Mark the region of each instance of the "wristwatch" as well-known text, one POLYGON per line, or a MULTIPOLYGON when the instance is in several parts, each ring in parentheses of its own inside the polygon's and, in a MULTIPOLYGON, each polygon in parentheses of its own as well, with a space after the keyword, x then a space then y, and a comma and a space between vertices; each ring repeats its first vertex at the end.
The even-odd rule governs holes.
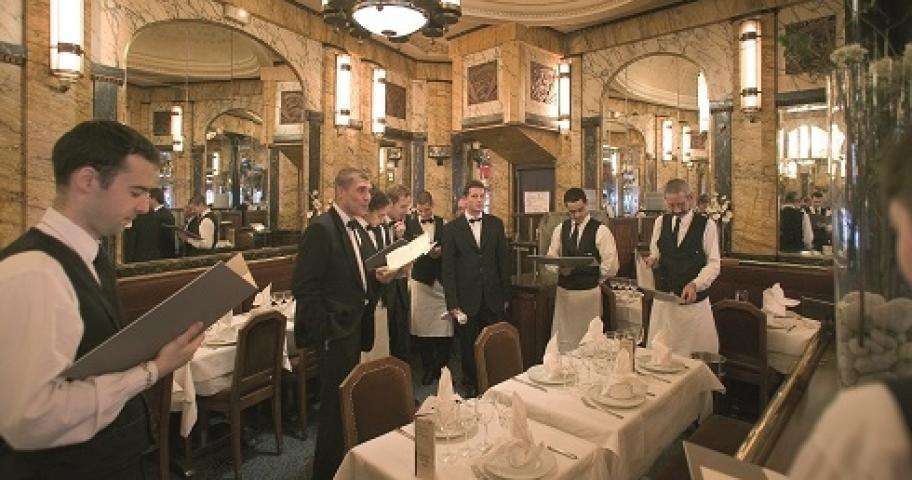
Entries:
POLYGON ((155 365, 152 361, 148 361, 141 364, 142 369, 146 372, 145 387, 149 388, 154 385, 157 380, 157 369, 155 365))

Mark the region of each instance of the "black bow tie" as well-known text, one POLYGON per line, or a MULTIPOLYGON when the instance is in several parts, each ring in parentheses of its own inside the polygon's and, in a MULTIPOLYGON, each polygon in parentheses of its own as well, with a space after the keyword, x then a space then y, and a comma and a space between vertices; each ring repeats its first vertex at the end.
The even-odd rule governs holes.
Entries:
POLYGON ((479 218, 474 218, 468 219, 469 224, 472 224, 476 222, 480 222, 481 221, 481 217, 477 217, 479 218))
POLYGON ((430 224, 434 223, 434 219, 432 218, 430 219, 421 219, 420 222, 422 224, 430 224))
POLYGON ((349 228, 356 231, 361 228, 361 227, 360 223, 356 220, 352 219, 348 221, 347 226, 349 228))

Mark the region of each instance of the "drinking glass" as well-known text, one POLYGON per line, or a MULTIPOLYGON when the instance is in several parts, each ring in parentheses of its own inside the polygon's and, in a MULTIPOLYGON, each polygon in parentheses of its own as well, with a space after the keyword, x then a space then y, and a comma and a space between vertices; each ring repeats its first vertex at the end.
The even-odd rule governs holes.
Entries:
POLYGON ((497 412, 495 402, 489 395, 487 398, 483 397, 476 402, 477 417, 483 426, 484 430, 484 435, 483 440, 479 446, 480 448, 480 453, 483 454, 489 450, 492 446, 489 440, 489 424, 497 412))
POLYGON ((448 445, 447 448, 441 448, 441 463, 445 465, 455 463, 457 456, 456 448, 452 440, 448 435, 452 430, 453 427, 458 423, 459 411, 459 404, 453 406, 450 414, 438 417, 442 431, 446 436, 443 440, 442 445, 448 445))
POLYGON ((457 413, 459 421, 459 426, 463 434, 463 445, 459 451, 459 455, 463 458, 469 458, 473 450, 469 442, 469 434, 476 421, 476 399, 467 399, 460 402, 457 413))
POLYGON ((635 346, 639 346, 643 342, 644 332, 642 326, 637 325, 629 327, 624 331, 627 337, 634 341, 635 346))
POLYGON ((736 301, 743 302, 749 302, 750 300, 749 291, 747 290, 737 290, 736 289, 734 298, 736 301))
POLYGON ((605 333, 608 342, 607 343, 608 348, 607 350, 608 356, 608 360, 611 361, 615 359, 617 355, 619 348, 619 344, 620 336, 619 332, 615 331, 609 331, 605 333))

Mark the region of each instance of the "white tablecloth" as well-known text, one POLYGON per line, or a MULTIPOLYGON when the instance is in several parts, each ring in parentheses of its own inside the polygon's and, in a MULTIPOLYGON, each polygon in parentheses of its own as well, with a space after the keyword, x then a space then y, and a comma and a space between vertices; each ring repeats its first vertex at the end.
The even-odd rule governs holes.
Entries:
MULTIPOLYGON (((236 345, 230 345, 214 347, 206 346, 205 342, 195 353, 191 361, 174 372, 172 387, 172 399, 171 410, 181 412, 181 436, 188 436, 197 418, 197 408, 196 395, 210 396, 227 389, 231 386, 236 354, 236 345)), ((286 327, 286 349, 283 353, 283 365, 286 370, 291 370, 287 351, 294 348, 292 343, 294 336, 294 321, 288 321, 286 327)), ((231 326, 243 325, 250 318, 249 314, 233 315, 231 326)))
MULTIPOLYGON (((414 478, 414 442, 397 431, 393 431, 357 446, 348 452, 334 477, 335 480, 400 480, 414 478)), ((530 429, 535 442, 541 442, 577 456, 579 460, 573 460, 562 455, 553 454, 557 461, 557 469, 543 479, 592 480, 608 478, 607 464, 604 451, 591 443, 535 421, 529 420, 530 429)), ((461 459, 455 464, 441 465, 441 455, 447 449, 460 449, 465 443, 461 441, 436 443, 436 480, 449 479, 476 479, 467 460, 461 459)), ((492 443, 503 434, 496 418, 489 425, 489 435, 492 443)), ((483 429, 479 428, 478 433, 468 441, 474 446, 483 440, 483 429)), ((413 425, 408 425, 405 430, 413 434, 413 425)))
POLYGON ((804 318, 796 318, 794 322, 794 328, 767 328, 767 339, 768 361, 770 366, 777 371, 784 374, 790 374, 797 362, 803 354, 811 340, 820 332, 820 322, 812 319, 804 318))
MULTIPOLYGON (((613 409, 625 417, 621 419, 590 407, 582 402, 579 392, 573 387, 547 387, 547 393, 511 379, 494 386, 491 391, 493 395, 508 396, 516 391, 526 402, 529 418, 554 427, 593 443, 609 452, 610 478, 614 480, 638 478, 646 472, 663 451, 692 423, 709 415, 712 410, 712 391, 724 388, 705 364, 695 360, 675 357, 689 367, 683 373, 658 375, 672 382, 666 383, 647 376, 639 377, 648 383, 648 391, 656 396, 647 398, 645 404, 633 409, 613 409)), ((609 371, 605 366, 592 371, 599 372, 609 371)), ((644 349, 638 349, 638 356, 649 351, 644 349)))

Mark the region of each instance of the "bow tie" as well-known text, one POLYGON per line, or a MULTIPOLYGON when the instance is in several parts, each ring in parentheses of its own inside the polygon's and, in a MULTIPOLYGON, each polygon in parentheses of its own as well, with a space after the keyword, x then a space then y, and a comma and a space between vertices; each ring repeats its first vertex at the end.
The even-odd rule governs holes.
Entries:
POLYGON ((430 224, 434 223, 434 219, 432 218, 430 219, 421 219, 420 222, 422 224, 430 224))
POLYGON ((468 219, 469 224, 472 224, 476 222, 480 222, 481 221, 481 217, 477 217, 479 218, 474 218, 468 219))
POLYGON ((361 227, 360 223, 356 220, 352 219, 348 221, 347 226, 349 228, 356 231, 361 228, 361 227))

